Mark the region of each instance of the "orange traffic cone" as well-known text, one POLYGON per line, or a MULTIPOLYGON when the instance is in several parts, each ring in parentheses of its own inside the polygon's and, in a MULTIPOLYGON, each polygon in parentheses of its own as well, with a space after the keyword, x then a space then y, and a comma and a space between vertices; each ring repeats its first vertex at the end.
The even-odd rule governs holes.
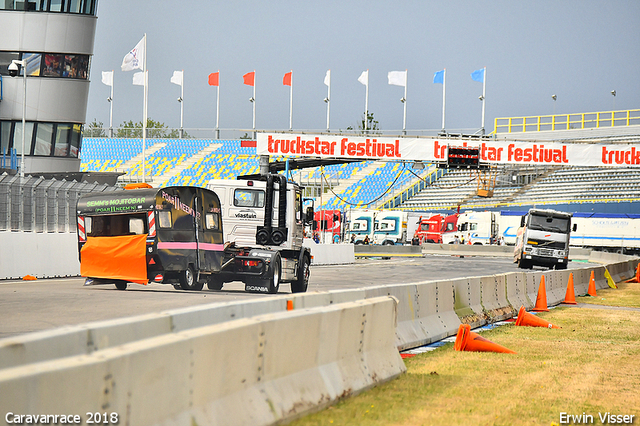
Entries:
POLYGON ((535 315, 526 312, 526 311, 523 305, 519 311, 515 325, 518 326, 544 327, 547 328, 559 328, 561 327, 552 324, 543 319, 538 317, 535 315))
POLYGON ((454 346, 455 350, 460 351, 492 352, 505 353, 512 353, 517 353, 500 345, 492 342, 471 331, 469 324, 460 324, 458 332, 454 346))
POLYGON ((624 281, 627 283, 640 283, 640 262, 637 266, 636 273, 636 275, 628 280, 624 281))
POLYGON ((536 312, 548 312, 546 292, 545 280, 545 276, 542 275, 540 283, 535 306, 532 310, 536 312))
POLYGON ((595 284, 594 273, 593 269, 591 272, 591 274, 588 289, 588 295, 595 297, 597 296, 595 284))
POLYGON ((565 299, 562 303, 569 304, 577 304, 576 300, 575 299, 575 293, 574 288, 573 275, 574 274, 570 273, 565 299))

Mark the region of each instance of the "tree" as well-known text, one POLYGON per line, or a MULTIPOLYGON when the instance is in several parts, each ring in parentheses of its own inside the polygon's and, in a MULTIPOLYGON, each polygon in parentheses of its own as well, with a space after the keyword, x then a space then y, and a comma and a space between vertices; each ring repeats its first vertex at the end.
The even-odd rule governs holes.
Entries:
POLYGON ((367 112, 367 120, 366 124, 363 116, 358 124, 358 129, 362 132, 360 133, 365 133, 365 128, 370 132, 379 133, 379 122, 374 119, 374 112, 367 112))
POLYGON ((104 129, 104 124, 94 119, 94 121, 87 125, 84 130, 84 137, 107 137, 106 133, 104 129))
MULTIPOLYGON (((179 138, 179 129, 169 129, 165 124, 148 118, 147 121, 147 138, 179 138)), ((142 138, 142 132, 143 128, 142 121, 134 123, 130 120, 127 122, 123 122, 116 132, 116 137, 125 138, 142 138)), ((190 138, 190 136, 185 132, 183 132, 183 138, 190 138)))

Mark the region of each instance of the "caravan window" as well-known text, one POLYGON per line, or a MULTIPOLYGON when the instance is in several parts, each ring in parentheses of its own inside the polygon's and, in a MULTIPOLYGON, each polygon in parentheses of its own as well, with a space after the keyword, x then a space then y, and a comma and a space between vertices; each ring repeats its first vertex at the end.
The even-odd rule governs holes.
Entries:
POLYGON ((236 189, 234 193, 234 206, 238 207, 242 207, 263 208, 265 205, 265 192, 261 190, 241 188, 242 189, 236 189))
POLYGON ((140 235, 146 233, 146 216, 142 214, 127 215, 114 215, 94 216, 88 228, 85 222, 85 228, 87 235, 92 237, 101 236, 111 236, 140 235))
POLYGON ((157 215, 158 219, 158 223, 160 228, 170 228, 171 226, 171 211, 167 210, 168 211, 158 211, 157 215))
POLYGON ((206 229, 211 230, 218 230, 219 228, 219 220, 220 222, 219 214, 213 213, 207 213, 205 216, 205 223, 206 229))

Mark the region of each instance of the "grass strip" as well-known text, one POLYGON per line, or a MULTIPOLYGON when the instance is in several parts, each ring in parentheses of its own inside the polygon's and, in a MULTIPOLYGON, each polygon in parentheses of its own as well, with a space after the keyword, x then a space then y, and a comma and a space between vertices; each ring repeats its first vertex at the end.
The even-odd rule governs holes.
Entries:
MULTIPOLYGON (((640 424, 640 312, 632 311, 559 307, 539 316, 563 328, 551 329, 508 325, 480 333, 483 337, 516 351, 517 355, 454 351, 452 342, 436 350, 405 359, 408 372, 397 379, 356 396, 344 400, 329 408, 291 423, 296 426, 324 425, 559 425, 561 413, 593 416, 593 424, 602 424, 598 414, 635 415, 633 424, 640 424)), ((598 290, 605 301, 621 303, 634 300, 639 284, 622 284, 618 290, 598 290)))

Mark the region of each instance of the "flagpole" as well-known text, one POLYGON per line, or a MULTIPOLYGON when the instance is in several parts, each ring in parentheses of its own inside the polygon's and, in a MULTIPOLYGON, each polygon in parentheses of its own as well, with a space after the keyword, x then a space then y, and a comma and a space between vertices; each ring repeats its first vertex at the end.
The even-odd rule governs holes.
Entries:
MULTIPOLYGON (((217 93, 217 99, 216 106, 217 104, 216 113, 216 139, 218 139, 218 141, 220 137, 219 132, 219 107, 220 103, 219 92, 219 80, 218 80, 217 93)), ((218 71, 218 79, 219 79, 219 69, 218 71)))
POLYGON ((147 103, 148 93, 148 83, 147 60, 147 36, 145 32, 144 37, 144 52, 143 65, 144 89, 143 112, 143 132, 142 167, 142 183, 146 182, 146 150, 147 116, 148 112, 147 109, 148 101, 147 103))
POLYGON ((253 126, 254 140, 256 137, 256 131, 255 133, 256 127, 256 106, 255 97, 256 93, 255 84, 255 71, 254 69, 253 94, 253 103, 252 101, 253 107, 253 126))
POLYGON ((365 105, 365 131, 368 131, 368 106, 369 86, 369 80, 368 71, 370 70, 367 70, 367 82, 366 86, 365 105))
POLYGON ((109 99, 110 107, 110 118, 109 137, 113 139, 113 123, 112 125, 113 119, 112 121, 113 113, 113 94, 114 88, 113 90, 114 83, 113 79, 114 71, 113 69, 111 72, 112 73, 111 78, 111 94, 109 99))
POLYGON ((404 91, 403 104, 404 108, 403 119, 403 135, 406 135, 406 111, 407 103, 406 105, 407 94, 408 74, 408 70, 405 70, 405 80, 404 91))
MULTIPOLYGON (((327 104, 327 132, 329 132, 330 126, 330 103, 331 97, 330 93, 331 85, 331 81, 330 74, 329 75, 328 93, 326 98, 327 104)), ((330 69, 329 72, 330 73, 330 69)))
POLYGON ((446 83, 446 68, 444 69, 443 78, 443 91, 442 112, 442 131, 444 134, 445 128, 445 103, 446 83))
POLYGON ((290 130, 292 130, 292 102, 293 98, 292 96, 293 78, 293 74, 291 69, 291 71, 290 92, 290 130))
POLYGON ((486 67, 484 67, 483 70, 483 80, 482 109, 482 128, 481 126, 482 135, 484 135, 485 131, 485 103, 486 97, 485 99, 486 91, 486 67))
POLYGON ((184 93, 183 89, 184 79, 184 70, 182 70, 181 83, 181 93, 180 100, 181 98, 180 104, 181 108, 180 125, 180 130, 179 135, 182 140, 184 134, 183 127, 183 119, 184 93))

